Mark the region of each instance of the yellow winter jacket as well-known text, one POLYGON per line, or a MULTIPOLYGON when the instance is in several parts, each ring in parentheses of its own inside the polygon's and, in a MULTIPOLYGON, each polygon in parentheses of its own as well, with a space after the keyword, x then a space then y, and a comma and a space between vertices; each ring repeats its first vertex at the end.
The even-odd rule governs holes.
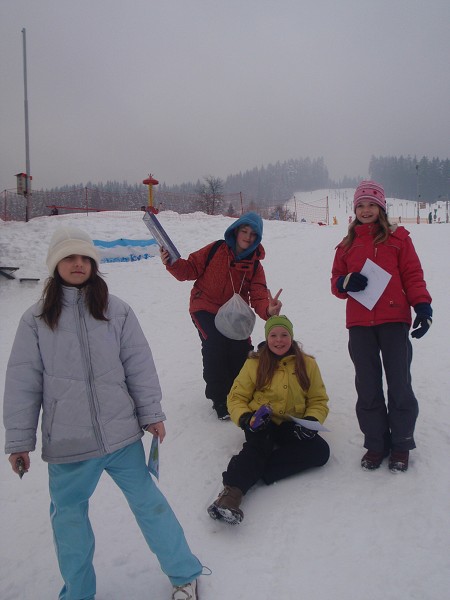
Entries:
POLYGON ((273 411, 272 420, 277 424, 289 419, 290 415, 298 418, 315 417, 320 423, 324 422, 329 411, 327 404, 329 400, 321 375, 319 368, 314 358, 305 355, 307 373, 310 379, 310 387, 306 391, 302 389, 295 373, 295 355, 290 355, 281 359, 269 386, 256 391, 256 377, 259 358, 250 358, 246 360, 239 374, 235 379, 227 398, 227 405, 231 418, 235 424, 239 425, 239 419, 244 413, 256 411, 262 404, 270 405, 273 411))

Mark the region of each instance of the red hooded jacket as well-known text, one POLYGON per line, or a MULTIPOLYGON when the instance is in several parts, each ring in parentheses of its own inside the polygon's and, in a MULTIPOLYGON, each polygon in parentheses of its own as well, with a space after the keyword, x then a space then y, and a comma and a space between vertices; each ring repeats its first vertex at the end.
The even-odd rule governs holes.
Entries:
POLYGON ((210 251, 216 242, 213 242, 195 252, 191 253, 187 259, 180 258, 171 265, 165 267, 178 281, 195 280, 191 293, 189 310, 191 314, 201 310, 216 314, 221 306, 231 298, 234 292, 239 293, 242 297, 264 321, 268 319, 267 311, 269 305, 268 292, 264 270, 260 262, 266 255, 263 247, 260 243, 249 258, 237 261, 233 252, 225 242, 219 246, 208 265, 206 265, 210 251))
POLYGON ((389 322, 405 322, 411 325, 411 307, 421 303, 431 303, 432 299, 427 290, 420 261, 407 230, 401 226, 392 229, 388 239, 382 243, 374 244, 374 237, 378 231, 378 223, 357 225, 355 229, 356 236, 350 247, 343 246, 341 242, 337 247, 332 269, 331 286, 332 293, 339 298, 347 300, 346 313, 346 324, 347 328, 354 326, 371 326, 389 322), (340 276, 345 276, 349 273, 360 272, 367 258, 371 260, 392 275, 386 288, 372 310, 368 309, 355 299, 347 294, 339 292, 337 288, 337 281, 340 276))

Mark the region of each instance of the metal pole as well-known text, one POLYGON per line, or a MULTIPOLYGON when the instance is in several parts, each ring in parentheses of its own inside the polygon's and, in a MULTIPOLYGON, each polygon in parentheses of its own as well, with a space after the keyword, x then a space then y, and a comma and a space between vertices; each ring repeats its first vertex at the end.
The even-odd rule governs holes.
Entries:
POLYGON ((153 207, 153 187, 151 183, 149 183, 148 188, 148 205, 149 207, 153 207))
POLYGON ((24 83, 24 101, 25 123, 25 137, 26 159, 25 198, 26 196, 26 223, 29 220, 31 211, 31 205, 30 164, 29 137, 28 101, 27 84, 27 67, 26 44, 26 29, 22 28, 23 40, 23 61, 24 83))
POLYGON ((419 166, 420 165, 416 164, 416 175, 417 175, 416 179, 416 183, 417 203, 417 224, 420 224, 420 220, 419 201, 420 197, 419 190, 419 166))

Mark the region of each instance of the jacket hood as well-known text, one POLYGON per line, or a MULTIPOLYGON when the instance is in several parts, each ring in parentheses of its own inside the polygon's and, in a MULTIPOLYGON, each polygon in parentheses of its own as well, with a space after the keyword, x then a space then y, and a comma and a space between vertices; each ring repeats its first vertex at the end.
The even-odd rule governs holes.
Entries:
POLYGON ((410 232, 407 229, 400 225, 394 224, 391 228, 391 232, 393 236, 402 240, 404 240, 410 236, 410 232))
MULTIPOLYGON (((373 223, 369 224, 362 224, 358 225, 355 229, 355 233, 357 237, 360 237, 368 234, 373 234, 377 232, 380 228, 379 223, 373 223)), ((405 239, 410 236, 410 232, 402 226, 397 224, 392 224, 389 229, 391 235, 401 240, 405 239)))
POLYGON ((236 246, 236 233, 238 228, 245 225, 250 226, 257 236, 253 244, 247 249, 236 257, 237 260, 248 258, 254 251, 262 241, 263 226, 263 222, 261 218, 257 213, 249 212, 242 216, 226 229, 224 236, 226 244, 235 252, 236 246))

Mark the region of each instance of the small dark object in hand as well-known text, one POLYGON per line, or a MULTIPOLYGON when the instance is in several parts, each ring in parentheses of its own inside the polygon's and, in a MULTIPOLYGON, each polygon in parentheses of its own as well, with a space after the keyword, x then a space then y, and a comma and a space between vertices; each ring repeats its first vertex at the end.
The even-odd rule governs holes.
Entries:
POLYGON ((26 471, 25 470, 25 465, 24 461, 22 457, 19 457, 16 462, 16 467, 20 478, 21 480, 26 471))
POLYGON ((263 405, 255 412, 250 420, 249 425, 250 430, 254 432, 259 429, 266 427, 269 422, 270 422, 272 413, 273 411, 269 405, 263 405))

